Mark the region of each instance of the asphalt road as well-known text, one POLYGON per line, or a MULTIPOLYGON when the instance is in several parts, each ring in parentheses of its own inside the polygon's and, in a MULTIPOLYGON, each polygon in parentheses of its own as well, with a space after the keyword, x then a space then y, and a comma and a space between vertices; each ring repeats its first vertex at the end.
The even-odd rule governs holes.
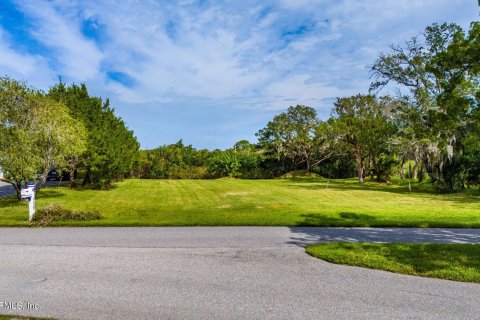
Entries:
POLYGON ((0 313, 13 313, 55 317, 61 319, 480 319, 480 285, 400 275, 380 271, 330 264, 306 255, 302 246, 308 243, 333 240, 356 241, 476 242, 480 242, 480 230, 444 229, 350 229, 304 228, 218 227, 214 228, 57 228, 32 229, 12 228, 0 229, 0 313), (38 305, 39 310, 2 310, 1 302, 20 302, 25 309, 27 303, 38 305))
POLYGON ((13 186, 10 184, 6 183, 2 181, 0 181, 0 197, 3 197, 15 194, 15 190, 13 186))
MULTIPOLYGON (((3 197, 13 195, 15 195, 15 191, 14 187, 10 184, 0 181, 0 198, 3 197)), ((44 185, 44 187, 58 186, 60 184, 64 184, 69 182, 66 181, 61 181, 63 182, 55 181, 46 181, 44 185)))

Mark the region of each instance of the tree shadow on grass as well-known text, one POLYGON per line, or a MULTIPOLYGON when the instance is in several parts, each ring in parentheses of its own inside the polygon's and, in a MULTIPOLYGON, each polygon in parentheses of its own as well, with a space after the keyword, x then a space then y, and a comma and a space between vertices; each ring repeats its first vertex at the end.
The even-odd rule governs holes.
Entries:
POLYGON ((310 213, 301 215, 302 220, 298 221, 295 226, 315 226, 332 227, 336 227, 341 226, 346 227, 350 226, 365 227, 371 226, 371 224, 375 222, 376 218, 370 215, 360 213, 348 212, 339 212, 338 217, 326 216, 322 214, 310 213))
MULTIPOLYGON (((22 206, 26 205, 26 200, 19 201, 16 197, 15 195, 11 195, 0 198, 0 208, 10 208, 18 206, 22 206)), ((62 193, 57 191, 51 190, 46 191, 48 192, 41 192, 37 193, 37 199, 50 199, 62 197, 66 196, 62 193)))
POLYGON ((291 188, 292 187, 302 188, 315 190, 326 189, 332 189, 340 191, 350 191, 354 190, 365 191, 373 191, 386 192, 400 194, 412 194, 419 195, 417 194, 430 195, 440 195, 432 190, 418 189, 412 189, 412 191, 409 190, 408 186, 398 185, 389 185, 378 183, 370 183, 362 184, 350 182, 344 182, 330 181, 328 184, 324 181, 315 183, 304 181, 304 183, 298 184, 290 184, 291 188))
POLYGON ((84 191, 92 191, 105 192, 117 189, 119 187, 115 184, 108 187, 109 188, 105 187, 87 186, 78 186, 71 188, 68 187, 70 186, 63 186, 66 187, 73 191, 83 192, 84 191))
POLYGON ((37 193, 37 199, 49 199, 63 197, 65 196, 65 194, 59 191, 53 190, 42 190, 37 193))
POLYGON ((480 282, 480 245, 470 246, 458 245, 452 244, 448 245, 442 244, 434 244, 400 245, 390 244, 382 247, 382 253, 387 259, 395 261, 396 263, 404 265, 420 274, 442 271, 446 269, 450 269, 455 265, 460 265, 465 268, 469 268, 476 269, 476 281, 480 282))
POLYGON ((295 226, 300 227, 354 227, 363 228, 367 227, 374 228, 384 228, 386 227, 401 228, 480 228, 480 219, 475 222, 466 222, 462 224, 454 220, 434 220, 434 218, 422 220, 418 219, 413 220, 407 219, 394 219, 394 220, 361 213, 347 212, 341 212, 336 216, 326 215, 319 213, 309 213, 300 215, 300 220, 296 221, 295 226))
POLYGON ((337 181, 331 180, 328 182, 325 180, 294 180, 292 179, 288 182, 295 182, 288 185, 290 187, 311 190, 326 190, 331 189, 337 191, 343 191, 347 192, 354 191, 370 191, 383 192, 409 196, 417 198, 432 199, 439 200, 452 201, 460 203, 480 203, 480 195, 476 192, 471 191, 464 193, 459 193, 445 194, 439 193, 422 185, 420 189, 415 185, 410 192, 408 185, 388 185, 380 183, 376 183, 368 182, 364 185, 351 181, 337 181))
POLYGON ((18 199, 14 196, 8 196, 0 198, 0 208, 7 208, 15 206, 19 206, 23 204, 22 202, 18 201, 18 199))
POLYGON ((48 185, 41 188, 40 190, 44 190, 48 192, 52 190, 65 190, 81 192, 86 191, 90 191, 105 192, 117 189, 119 187, 115 184, 114 184, 108 187, 109 188, 98 187, 90 185, 86 186, 77 185, 76 187, 70 187, 70 185, 66 183, 65 184, 57 185, 48 185))

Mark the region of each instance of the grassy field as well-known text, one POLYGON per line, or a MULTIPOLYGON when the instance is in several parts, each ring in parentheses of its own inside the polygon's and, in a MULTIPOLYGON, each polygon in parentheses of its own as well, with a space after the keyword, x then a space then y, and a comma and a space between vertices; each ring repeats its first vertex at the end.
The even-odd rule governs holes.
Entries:
POLYGON ((456 244, 409 244, 389 243, 383 244, 361 243, 325 243, 308 247, 305 251, 313 256, 333 263, 356 266, 389 271, 397 273, 459 281, 480 283, 480 245, 456 244))
MULTIPOLYGON (((209 180, 128 180, 117 184, 115 188, 107 191, 82 189, 72 190, 66 187, 43 188, 38 194, 37 209, 52 204, 60 204, 64 208, 99 212, 103 219, 93 221, 52 223, 52 225, 151 226, 240 225, 305 226, 388 226, 411 227, 480 227, 480 196, 472 194, 459 194, 447 195, 430 192, 425 185, 413 185, 411 193, 406 186, 371 183, 361 186, 353 179, 330 181, 318 178, 251 180, 225 179, 209 180)), ((27 226, 27 206, 11 197, 0 199, 0 226, 27 226)))

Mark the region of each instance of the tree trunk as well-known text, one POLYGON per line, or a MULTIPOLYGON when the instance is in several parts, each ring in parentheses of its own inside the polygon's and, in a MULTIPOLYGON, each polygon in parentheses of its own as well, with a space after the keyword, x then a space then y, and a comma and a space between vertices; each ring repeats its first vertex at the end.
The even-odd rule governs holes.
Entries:
POLYGON ((415 164, 413 168, 412 178, 419 180, 418 177, 419 179, 419 171, 418 169, 419 165, 417 161, 415 161, 415 164))
MULTIPOLYGON (((372 165, 374 169, 376 178, 377 183, 382 181, 381 178, 380 166, 378 162, 376 160, 375 155, 373 155, 371 156, 372 160, 372 165)), ((373 172, 372 174, 372 181, 373 179, 373 172)))
POLYGON ((405 159, 402 159, 400 167, 400 178, 403 180, 405 176, 404 173, 404 171, 405 159))
POLYGON ((365 163, 363 159, 362 158, 358 164, 358 168, 357 169, 358 173, 359 183, 364 184, 365 182, 365 163))
POLYGON ((16 181, 15 182, 11 184, 14 186, 16 192, 16 196, 19 201, 23 200, 22 199, 21 194, 22 185, 21 187, 21 182, 17 181, 16 181))
POLYGON ((92 181, 90 181, 91 179, 91 173, 90 168, 87 168, 87 169, 83 182, 83 184, 81 185, 85 186, 89 183, 92 181))
POLYGON ((376 162, 374 157, 370 155, 370 159, 371 159, 369 164, 371 169, 370 170, 370 180, 373 181, 376 173, 376 162))
POLYGON ((365 182, 365 177, 364 179, 365 171, 365 162, 361 152, 362 151, 358 149, 360 148, 356 148, 355 153, 356 160, 357 164, 357 171, 358 175, 359 183, 364 184, 365 182))
POLYGON ((376 170, 377 182, 381 182, 382 180, 380 166, 377 162, 375 165, 376 170))
POLYGON ((75 167, 74 167, 69 170, 69 176, 70 180, 69 184, 70 188, 75 188, 77 185, 76 180, 76 176, 75 171, 76 171, 75 167))
POLYGON ((419 147, 417 144, 416 146, 414 155, 415 159, 415 163, 413 169, 413 177, 411 177, 418 180, 416 181, 420 181, 421 177, 419 175, 419 171, 422 169, 418 167, 422 166, 421 165, 422 160, 420 156, 420 152, 419 147))
POLYGON ((42 173, 41 177, 42 177, 40 184, 40 186, 38 187, 42 188, 46 182, 47 181, 47 177, 50 170, 51 169, 47 169, 42 173))

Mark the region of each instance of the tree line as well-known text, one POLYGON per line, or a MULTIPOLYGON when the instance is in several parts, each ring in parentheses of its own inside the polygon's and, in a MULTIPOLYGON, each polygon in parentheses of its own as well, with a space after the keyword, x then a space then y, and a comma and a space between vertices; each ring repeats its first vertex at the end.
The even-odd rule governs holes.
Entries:
POLYGON ((391 46, 388 51, 380 55, 370 67, 372 81, 369 92, 349 97, 338 98, 333 105, 331 116, 325 122, 319 119, 314 108, 299 105, 289 107, 287 111, 275 116, 265 127, 257 132, 258 143, 252 144, 242 140, 230 149, 222 151, 197 150, 180 142, 176 144, 143 151, 135 170, 135 175, 142 178, 200 178, 226 176, 250 178, 267 178, 281 175, 289 171, 302 169, 316 172, 324 176, 334 178, 357 177, 361 184, 369 177, 374 180, 389 182, 393 176, 421 181, 428 178, 438 191, 453 192, 477 185, 480 181, 480 113, 479 109, 480 89, 480 24, 475 21, 467 32, 455 24, 434 24, 426 28, 425 32, 400 44, 391 46), (384 92, 396 92, 387 96, 384 92))
POLYGON ((362 185, 367 179, 388 182, 395 176, 422 181, 428 178, 439 192, 456 192, 480 183, 480 77, 480 23, 474 22, 467 31, 454 24, 432 24, 422 34, 390 48, 369 67, 372 80, 369 92, 349 97, 337 98, 332 107, 331 116, 326 120, 319 119, 315 109, 308 106, 296 105, 277 115, 256 133, 259 142, 253 144, 243 139, 227 150, 198 150, 180 141, 175 144, 161 146, 151 150, 139 150, 139 145, 133 133, 115 113, 108 100, 90 95, 85 85, 66 85, 61 82, 44 92, 29 87, 24 83, 6 77, 0 78, 0 166, 4 173, 4 180, 14 185, 19 196, 22 181, 45 178, 50 169, 55 168, 69 171, 71 186, 77 185, 76 172, 81 172, 83 184, 106 188, 113 182, 128 176, 140 178, 191 179, 228 177, 251 178, 272 178, 294 170, 308 170, 329 178, 343 178, 356 177, 362 185))
POLYGON ((139 145, 132 131, 128 129, 123 121, 114 114, 114 109, 109 106, 109 100, 104 101, 100 98, 91 96, 85 85, 75 85, 67 86, 62 82, 50 88, 48 93, 29 87, 25 83, 3 76, 0 80, 0 167, 3 173, 3 180, 13 185, 20 200, 21 183, 39 179, 44 182, 49 171, 54 168, 69 172, 71 186, 76 187, 77 171, 83 171, 83 184, 98 187, 107 187, 113 182, 130 173, 137 157, 139 145))

